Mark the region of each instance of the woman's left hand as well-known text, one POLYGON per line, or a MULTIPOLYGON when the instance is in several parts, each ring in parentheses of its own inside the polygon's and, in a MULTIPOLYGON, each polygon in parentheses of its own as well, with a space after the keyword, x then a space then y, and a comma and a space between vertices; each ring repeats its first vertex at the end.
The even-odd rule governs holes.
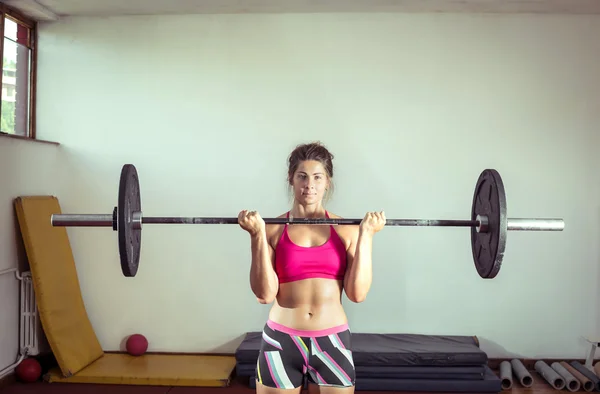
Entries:
POLYGON ((386 220, 384 210, 379 212, 367 212, 361 223, 359 228, 361 232, 366 233, 372 235, 380 231, 385 226, 386 220))

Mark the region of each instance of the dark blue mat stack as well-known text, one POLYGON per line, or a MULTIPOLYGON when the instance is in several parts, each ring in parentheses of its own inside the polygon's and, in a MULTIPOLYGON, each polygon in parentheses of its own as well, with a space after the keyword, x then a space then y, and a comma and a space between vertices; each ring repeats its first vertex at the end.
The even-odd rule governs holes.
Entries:
MULTIPOLYGON (((387 391, 458 392, 497 393, 502 391, 500 380, 487 365, 487 355, 480 348, 476 337, 468 336, 353 333, 352 338, 353 357, 357 374, 356 391, 387 391)), ((248 378, 250 387, 255 388, 255 368, 261 341, 262 332, 249 332, 236 351, 236 372, 238 376, 248 378)))

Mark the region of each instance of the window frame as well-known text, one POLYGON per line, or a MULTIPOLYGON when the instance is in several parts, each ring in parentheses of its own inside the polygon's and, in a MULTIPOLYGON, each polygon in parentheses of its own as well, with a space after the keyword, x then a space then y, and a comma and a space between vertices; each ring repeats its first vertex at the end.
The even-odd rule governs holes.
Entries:
MULTIPOLYGON (((0 29, 2 32, 2 40, 0 40, 0 61, 2 71, 4 67, 3 61, 4 57, 4 31, 5 21, 7 17, 15 20, 30 30, 31 57, 30 62, 31 67, 30 70, 28 92, 29 108, 28 112, 29 122, 27 135, 20 135, 4 133, 0 133, 0 135, 5 136, 30 140, 37 140, 36 135, 36 98, 37 76, 37 62, 38 22, 13 8, 4 4, 0 3, 0 29)), ((2 86, 3 72, 0 72, 0 86, 2 86)), ((2 103, 0 97, 0 110, 2 103)))

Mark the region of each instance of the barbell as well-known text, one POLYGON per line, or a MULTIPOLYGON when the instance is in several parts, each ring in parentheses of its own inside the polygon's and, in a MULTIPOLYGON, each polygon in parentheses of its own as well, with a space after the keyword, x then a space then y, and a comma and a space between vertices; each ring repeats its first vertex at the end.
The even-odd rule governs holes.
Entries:
MULTIPOLYGON (((486 169, 478 176, 473 196, 470 220, 388 219, 385 226, 426 226, 449 227, 470 227, 472 255, 477 272, 484 280, 496 277, 502 265, 505 250, 508 231, 562 231, 564 227, 564 219, 507 218, 507 206, 504 186, 499 172, 493 169, 486 169)), ((144 217, 141 208, 141 197, 138 173, 133 164, 124 164, 121 171, 118 193, 118 204, 113 210, 112 214, 51 214, 51 225, 59 227, 110 227, 118 233, 118 243, 122 273, 127 277, 135 277, 139 267, 141 244, 141 233, 143 224, 238 224, 237 217, 144 217)), ((363 219, 329 218, 289 218, 264 218, 265 224, 359 225, 363 219)))

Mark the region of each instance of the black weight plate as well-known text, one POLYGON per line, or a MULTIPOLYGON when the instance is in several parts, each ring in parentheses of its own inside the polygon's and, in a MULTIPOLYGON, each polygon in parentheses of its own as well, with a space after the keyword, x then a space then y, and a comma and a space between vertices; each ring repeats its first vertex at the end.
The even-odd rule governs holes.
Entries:
POLYGON ((138 175, 135 166, 131 164, 125 164, 122 168, 119 185, 117 225, 119 249, 122 272, 127 277, 134 277, 137 273, 139 265, 141 242, 141 227, 138 229, 134 228, 133 217, 133 212, 141 212, 141 200, 138 175))
POLYGON ((475 227, 471 227, 471 241, 473 258, 477 271, 482 278, 490 279, 495 277, 500 270, 504 255, 507 235, 507 209, 505 192, 503 182, 498 171, 491 169, 486 169, 480 175, 477 181, 474 193, 471 216, 472 221, 479 215, 488 217, 488 228, 486 232, 477 232, 475 227))

